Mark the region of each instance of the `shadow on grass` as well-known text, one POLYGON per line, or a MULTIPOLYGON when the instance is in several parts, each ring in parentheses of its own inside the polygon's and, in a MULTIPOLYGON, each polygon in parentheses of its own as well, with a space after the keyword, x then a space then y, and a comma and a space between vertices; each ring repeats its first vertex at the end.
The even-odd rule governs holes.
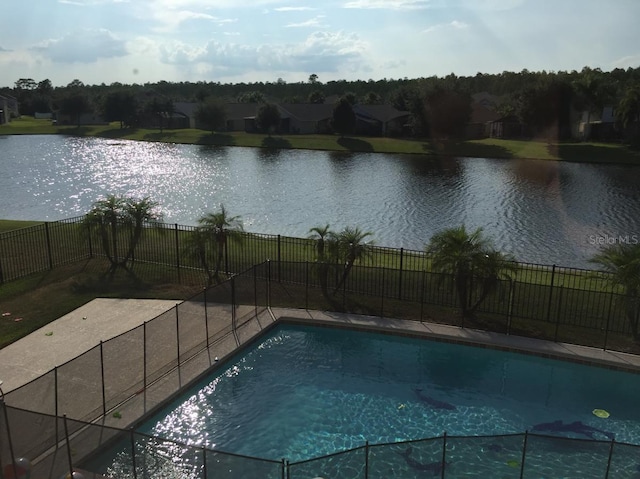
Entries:
POLYGON ((373 152, 374 150, 372 145, 367 141, 357 138, 340 137, 337 141, 339 145, 350 151, 357 152, 373 152))
POLYGON ((114 128, 108 129, 100 132, 100 137, 111 138, 121 138, 133 134, 137 131, 135 128, 114 128))
POLYGON ((176 134, 175 132, 154 132, 152 133, 148 133, 143 136, 144 141, 145 140, 154 141, 161 141, 173 138, 177 135, 176 134))
POLYGON ((494 145, 468 141, 456 140, 448 140, 442 141, 432 140, 422 144, 422 147, 425 153, 439 155, 461 157, 492 158, 514 158, 513 154, 510 150, 499 145, 494 145))
POLYGON ((624 146, 615 144, 609 145, 597 145, 586 143, 582 144, 578 143, 556 144, 547 147, 551 154, 555 154, 564 161, 581 162, 608 163, 629 163, 640 164, 640 152, 633 151, 624 146))
POLYGON ((234 137, 230 135, 221 133, 215 133, 209 134, 202 135, 198 138, 197 143, 201 145, 228 146, 234 146, 236 143, 234 137))
POLYGON ((270 137, 268 136, 263 139, 261 145, 266 148, 288 149, 293 148, 291 144, 288 140, 284 138, 270 137))
POLYGON ((86 126, 74 127, 65 126, 65 127, 58 127, 58 133, 63 135, 82 136, 86 136, 92 134, 94 130, 94 128, 90 126, 86 126))

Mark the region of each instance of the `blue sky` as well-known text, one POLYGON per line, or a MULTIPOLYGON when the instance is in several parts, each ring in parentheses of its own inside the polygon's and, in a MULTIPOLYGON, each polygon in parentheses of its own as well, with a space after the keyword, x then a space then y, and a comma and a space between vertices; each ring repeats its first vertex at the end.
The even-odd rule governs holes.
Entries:
POLYGON ((585 65, 606 70, 640 66, 640 0, 323 0, 75 0, 2 0, 0 7, 0 86, 12 86, 18 78, 49 79, 58 87, 78 78, 86 84, 137 83, 161 81, 214 81, 224 83, 266 81, 305 82, 312 73, 317 74, 320 81, 440 76, 527 70, 536 71, 580 70, 585 65))

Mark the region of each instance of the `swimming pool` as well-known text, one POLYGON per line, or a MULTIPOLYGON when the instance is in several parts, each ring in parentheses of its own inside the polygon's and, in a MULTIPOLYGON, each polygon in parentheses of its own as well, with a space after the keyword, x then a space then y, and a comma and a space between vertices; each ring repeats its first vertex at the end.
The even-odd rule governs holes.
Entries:
MULTIPOLYGON (((640 444, 640 416, 636 401, 640 394, 640 375, 484 348, 350 330, 291 325, 280 325, 255 343, 222 364, 211 374, 138 428, 141 432, 167 439, 252 457, 295 462, 369 444, 391 443, 438 436, 480 436, 517 434, 526 431, 578 439, 640 444), (606 419, 593 414, 598 408, 611 415, 606 419)), ((127 446, 117 446, 91 465, 93 471, 116 475, 127 446)), ((409 466, 419 464, 406 444, 392 455, 403 460, 409 466)), ((486 444, 487 453, 498 453, 505 447, 498 439, 486 444)))

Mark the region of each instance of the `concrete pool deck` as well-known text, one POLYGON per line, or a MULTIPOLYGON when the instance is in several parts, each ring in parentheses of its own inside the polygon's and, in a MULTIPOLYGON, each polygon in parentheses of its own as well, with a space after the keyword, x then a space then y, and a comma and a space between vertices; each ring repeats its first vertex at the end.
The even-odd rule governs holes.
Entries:
MULTIPOLYGON (((181 301, 137 299, 114 299, 98 298, 0 350, 0 379, 3 383, 2 389, 6 393, 19 387, 105 341, 134 328, 175 307, 181 301)), ((502 334, 424 322, 339 313, 280 308, 271 308, 272 319, 309 324, 317 324, 375 330, 393 334, 412 335, 439 340, 529 353, 541 356, 565 359, 586 364, 597 365, 636 372, 640 372, 640 356, 589 347, 502 334)), ((254 334, 259 334, 262 329, 257 327, 254 334)))

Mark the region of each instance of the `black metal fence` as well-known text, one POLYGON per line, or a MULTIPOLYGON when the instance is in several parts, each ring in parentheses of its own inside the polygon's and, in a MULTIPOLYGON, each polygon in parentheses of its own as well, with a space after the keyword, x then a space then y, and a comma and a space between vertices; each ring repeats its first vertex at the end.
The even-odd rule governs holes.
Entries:
MULTIPOLYGON (((628 352, 640 353, 634 337, 640 308, 635 308, 636 318, 628 318, 628 302, 620 290, 611 286, 606 273, 551 265, 516 263, 517 271, 511 281, 500 281, 497 289, 486 298, 479 308, 475 319, 467 324, 453 310, 460 304, 450 277, 432 271, 430 258, 425 252, 371 246, 368 254, 358 262, 340 291, 334 291, 343 267, 337 264, 326 265, 328 292, 309 303, 289 302, 293 307, 317 307, 385 316, 435 321, 557 341, 563 341, 628 352)), ((0 283, 69 263, 105 256, 101 238, 89 230, 81 217, 0 234, 0 283)), ((235 274, 270 259, 270 279, 290 286, 320 287, 319 266, 315 262, 315 243, 309 239, 249 233, 243 233, 233 241, 226 242, 218 267, 227 275, 235 274)), ((159 265, 179 282, 185 274, 198 275, 197 281, 207 281, 201 263, 188 247, 194 227, 158 223, 148 226, 128 266, 133 270, 159 265)), ((124 227, 119 241, 122 257, 130 233, 124 227)), ((470 287, 469 303, 478 300, 478 291, 470 287)), ((215 252, 212 263, 219 260, 215 252)))
MULTIPOLYGON (((342 266, 329 266, 307 262, 268 262, 266 274, 270 293, 269 305, 313 310, 346 312, 384 317, 435 322, 490 331, 636 353, 640 353, 632 331, 633 326, 626 318, 626 298, 617 292, 574 288, 564 285, 545 285, 505 280, 482 302, 474 319, 464 319, 456 310, 458 299, 449 275, 424 271, 408 271, 379 267, 355 266, 343 284, 337 289, 342 272, 342 266)), ((478 299, 479 291, 471 291, 469 300, 474 302, 478 299)))

